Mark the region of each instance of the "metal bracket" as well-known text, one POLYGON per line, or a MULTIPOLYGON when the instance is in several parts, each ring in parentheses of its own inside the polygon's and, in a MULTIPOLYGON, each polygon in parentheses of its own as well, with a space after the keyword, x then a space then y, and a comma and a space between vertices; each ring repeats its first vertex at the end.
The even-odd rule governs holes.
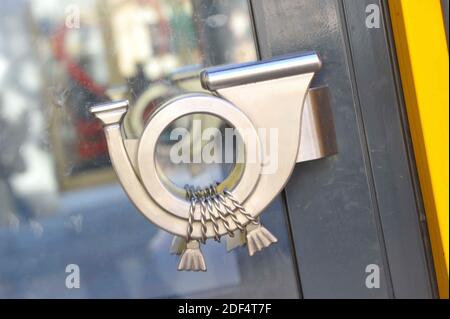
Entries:
POLYGON ((335 130, 332 112, 330 104, 329 87, 318 87, 309 89, 304 105, 302 116, 301 133, 299 145, 299 149, 297 159, 297 163, 320 159, 333 155, 337 153, 337 146, 335 130))

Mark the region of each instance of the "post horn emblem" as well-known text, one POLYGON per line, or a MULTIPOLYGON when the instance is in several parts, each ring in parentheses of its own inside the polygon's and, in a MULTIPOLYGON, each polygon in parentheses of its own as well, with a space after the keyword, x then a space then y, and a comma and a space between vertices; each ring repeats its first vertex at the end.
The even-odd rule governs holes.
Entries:
POLYGON ((206 271, 206 263, 199 247, 209 239, 220 240, 223 235, 228 236, 227 248, 231 249, 246 243, 250 255, 276 242, 276 237, 260 223, 259 216, 286 184, 297 162, 319 159, 336 153, 336 143, 331 112, 328 102, 328 91, 326 87, 310 89, 311 80, 322 65, 317 53, 309 52, 300 55, 250 63, 210 68, 201 72, 200 79, 202 86, 211 93, 182 94, 161 105, 150 117, 140 137, 136 138, 126 136, 123 127, 124 117, 129 107, 128 101, 122 100, 93 106, 90 110, 103 124, 111 160, 121 185, 135 206, 155 225, 175 235, 171 252, 181 255, 177 270, 206 271), (221 183, 196 187, 187 185, 184 189, 168 188, 158 171, 154 156, 158 139, 165 128, 173 121, 185 115, 195 113, 207 113, 221 118, 237 129, 244 144, 244 158, 255 158, 236 166, 229 177, 221 183), (270 159, 265 155, 270 152, 269 145, 258 133, 261 128, 277 128, 279 144, 276 167, 268 173, 263 171, 270 159), (251 151, 259 155, 252 157, 251 151))

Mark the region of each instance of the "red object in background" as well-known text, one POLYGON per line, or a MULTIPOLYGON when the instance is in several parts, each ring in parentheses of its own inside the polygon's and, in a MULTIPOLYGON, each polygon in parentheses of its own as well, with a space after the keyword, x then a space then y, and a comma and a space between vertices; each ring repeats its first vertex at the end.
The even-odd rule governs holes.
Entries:
MULTIPOLYGON (((77 132, 78 138, 77 150, 81 160, 86 161, 96 159, 94 158, 108 154, 107 144, 102 127, 99 122, 93 119, 79 119, 76 123, 75 127, 77 132)), ((65 37, 67 30, 63 25, 55 34, 53 41, 53 47, 55 56, 59 61, 65 65, 68 75, 83 88, 92 93, 100 97, 106 97, 106 89, 102 86, 95 83, 95 82, 86 71, 69 57, 65 51, 65 37)))
POLYGON ((89 91, 101 97, 106 97, 106 90, 103 86, 96 84, 89 74, 70 58, 65 51, 65 37, 67 30, 66 26, 61 26, 56 32, 53 41, 53 47, 56 58, 66 66, 66 69, 70 77, 83 87, 89 91))
POLYGON ((76 129, 78 133, 79 139, 77 146, 78 152, 80 156, 81 160, 91 160, 103 155, 107 154, 108 150, 106 141, 101 124, 98 121, 80 120, 76 124, 76 129))

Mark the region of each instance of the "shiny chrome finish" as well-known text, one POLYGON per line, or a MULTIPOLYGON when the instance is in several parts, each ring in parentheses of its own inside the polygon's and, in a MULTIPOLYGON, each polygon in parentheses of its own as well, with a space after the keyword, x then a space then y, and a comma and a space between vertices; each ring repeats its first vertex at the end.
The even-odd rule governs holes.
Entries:
POLYGON ((90 108, 90 112, 100 119, 104 125, 104 126, 116 124, 119 124, 121 120, 124 115, 128 110, 129 104, 127 100, 119 100, 121 101, 110 102, 97 105, 90 108))
POLYGON ((318 56, 313 52, 307 52, 300 55, 292 55, 279 57, 269 60, 225 66, 209 68, 201 73, 201 79, 203 87, 211 91, 215 91, 221 89, 234 86, 238 86, 252 83, 273 80, 305 73, 312 73, 318 71, 321 67, 321 62, 318 56))

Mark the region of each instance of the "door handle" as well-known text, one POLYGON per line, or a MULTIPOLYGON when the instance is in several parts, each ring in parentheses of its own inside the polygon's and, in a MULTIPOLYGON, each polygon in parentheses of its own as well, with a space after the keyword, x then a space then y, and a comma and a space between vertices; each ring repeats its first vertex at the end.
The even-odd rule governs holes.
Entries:
POLYGON ((231 248, 242 243, 238 238, 245 238, 250 256, 278 240, 259 222, 259 216, 286 184, 297 162, 312 160, 335 154, 337 149, 327 87, 309 89, 311 80, 322 64, 316 52, 308 52, 303 54, 256 62, 209 68, 200 73, 201 86, 210 93, 198 93, 182 94, 161 105, 150 117, 139 138, 128 138, 123 132, 124 115, 128 112, 129 103, 125 100, 105 103, 91 107, 90 112, 102 121, 112 164, 120 182, 133 203, 151 222, 176 236, 174 251, 181 254, 178 270, 207 270, 200 249, 200 243, 205 243, 207 239, 219 240, 224 234, 234 238, 227 247, 231 248), (196 113, 207 113, 223 119, 235 128, 243 142, 244 161, 234 169, 229 178, 221 183, 199 187, 187 186, 183 189, 167 186, 157 168, 155 154, 158 138, 169 124, 180 117, 196 113), (276 151, 270 138, 264 135, 271 132, 276 136, 276 151))

